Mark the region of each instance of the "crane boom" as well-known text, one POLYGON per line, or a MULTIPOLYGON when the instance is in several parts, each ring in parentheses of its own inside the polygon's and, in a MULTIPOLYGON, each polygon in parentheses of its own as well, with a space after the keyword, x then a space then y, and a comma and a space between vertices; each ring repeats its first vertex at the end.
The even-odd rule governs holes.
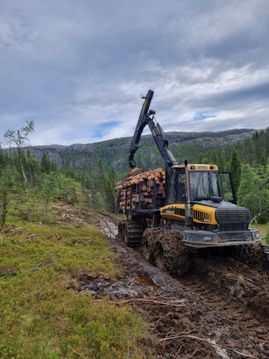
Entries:
POLYGON ((173 165, 179 164, 168 147, 169 143, 163 130, 159 124, 154 122, 154 117, 155 111, 149 109, 154 93, 152 90, 148 90, 147 96, 143 97, 144 101, 139 117, 132 140, 130 145, 129 154, 129 164, 131 168, 136 167, 134 156, 139 147, 139 144, 142 133, 146 125, 150 128, 153 138, 163 159, 165 163, 166 168, 173 165))

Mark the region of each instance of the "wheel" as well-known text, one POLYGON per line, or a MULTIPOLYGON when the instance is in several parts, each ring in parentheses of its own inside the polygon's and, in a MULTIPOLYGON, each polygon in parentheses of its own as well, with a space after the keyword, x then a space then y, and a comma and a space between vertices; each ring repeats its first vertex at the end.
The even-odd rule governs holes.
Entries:
POLYGON ((126 245, 130 247, 137 247, 141 245, 142 244, 142 240, 143 228, 141 224, 133 220, 129 221, 127 221, 119 223, 119 235, 126 245))
POLYGON ((182 235, 178 231, 157 227, 155 228, 148 228, 144 231, 143 238, 143 254, 146 260, 155 265, 162 270, 165 270, 176 276, 181 276, 185 274, 191 270, 192 265, 190 249, 186 248, 182 243, 182 235))
POLYGON ((155 239, 159 237, 155 236, 156 233, 157 235, 156 229, 147 229, 144 236, 143 237, 142 246, 143 244, 142 251, 143 257, 149 262, 154 265, 161 269, 165 269, 166 265, 165 253, 161 242, 157 239, 156 242, 155 239), (153 236, 149 236, 148 234, 152 232, 153 230, 153 236))

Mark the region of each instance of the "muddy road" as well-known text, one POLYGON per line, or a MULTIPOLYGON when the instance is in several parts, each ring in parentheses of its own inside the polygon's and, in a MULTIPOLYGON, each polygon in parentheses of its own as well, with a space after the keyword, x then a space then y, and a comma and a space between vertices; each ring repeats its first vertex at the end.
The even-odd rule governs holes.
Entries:
POLYGON ((148 324, 151 340, 150 344, 155 350, 154 358, 269 358, 269 276, 267 272, 249 265, 227 258, 199 258, 192 271, 182 278, 175 278, 146 262, 140 252, 127 247, 117 238, 117 225, 116 220, 110 217, 99 214, 94 217, 101 229, 109 239, 113 250, 118 254, 119 264, 124 270, 122 278, 115 282, 100 283, 100 278, 84 278, 83 287, 91 290, 96 297, 107 296, 118 304, 128 303, 135 306, 148 324))
POLYGON ((150 335, 146 342, 140 344, 150 347, 154 353, 152 358, 263 358, 269 358, 269 276, 268 271, 230 258, 212 257, 199 257, 194 260, 192 271, 180 278, 174 277, 145 261, 140 251, 127 247, 117 237, 117 219, 101 214, 84 212, 72 216, 72 212, 69 208, 70 221, 79 216, 80 220, 86 217, 96 224, 109 239, 112 250, 117 253, 119 265, 122 270, 122 275, 116 280, 98 277, 92 277, 85 274, 79 278, 80 291, 89 290, 95 298, 107 297, 117 305, 129 304, 134 306, 141 314, 147 324, 150 335))

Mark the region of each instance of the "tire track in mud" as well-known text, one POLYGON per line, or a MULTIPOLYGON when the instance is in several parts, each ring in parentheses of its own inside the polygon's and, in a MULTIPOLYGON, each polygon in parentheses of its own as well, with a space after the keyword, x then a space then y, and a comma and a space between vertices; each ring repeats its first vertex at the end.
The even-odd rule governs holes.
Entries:
POLYGON ((206 263, 202 264, 200 259, 199 264, 203 269, 202 271, 197 270, 198 265, 194 271, 180 280, 183 285, 205 301, 220 311, 232 322, 249 335, 258 339, 269 354, 269 277, 268 273, 252 266, 248 266, 243 263, 231 260, 227 258, 226 261, 219 258, 205 259, 206 263))
POLYGON ((247 333, 251 336, 261 341, 263 345, 268 352, 268 358, 269 356, 269 325, 268 321, 260 321, 256 315, 253 311, 246 308, 238 303, 237 304, 229 298, 225 298, 224 296, 209 288, 199 281, 194 279, 191 281, 184 279, 180 281, 184 286, 196 296, 203 299, 210 306, 216 309, 235 325, 237 325, 239 329, 247 333))
MULTIPOLYGON (((267 319, 256 315, 255 309, 243 304, 244 298, 236 303, 237 292, 231 297, 229 291, 225 291, 222 287, 214 288, 214 281, 208 280, 208 273, 202 273, 198 276, 193 273, 183 278, 175 278, 146 262, 139 252, 127 247, 117 240, 117 221, 111 217, 96 213, 95 219, 104 233, 110 240, 112 249, 118 253, 120 265, 124 268, 128 283, 139 283, 150 290, 144 289, 135 296, 120 298, 110 298, 118 305, 126 303, 133 304, 138 310, 147 322, 151 336, 151 345, 155 351, 154 358, 269 358, 269 327, 267 319)), ((233 266, 229 262, 229 271, 233 273, 233 266)), ((216 280, 219 275, 219 270, 215 270, 216 280)), ((262 281, 267 277, 261 271, 262 281)), ((257 275, 257 270, 248 268, 253 272, 257 275)), ((216 268, 222 270, 223 263, 216 268)), ((269 287, 263 282, 265 291, 269 287)), ((210 263, 208 270, 213 269, 210 263)))

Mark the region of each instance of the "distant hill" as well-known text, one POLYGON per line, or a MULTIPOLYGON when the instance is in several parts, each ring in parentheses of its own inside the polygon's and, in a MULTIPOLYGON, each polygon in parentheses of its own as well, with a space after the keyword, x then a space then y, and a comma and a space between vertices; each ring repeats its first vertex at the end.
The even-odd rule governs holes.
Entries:
MULTIPOLYGON (((59 167, 74 168, 82 169, 88 167, 94 168, 101 159, 105 164, 111 166, 118 171, 125 171, 128 167, 128 153, 131 137, 127 137, 87 144, 75 144, 68 146, 59 145, 37 146, 30 146, 25 148, 28 152, 41 159, 45 153, 49 160, 55 162, 59 167)), ((213 148, 221 148, 251 137, 256 131, 252 129, 235 129, 226 131, 212 132, 168 132, 167 137, 170 143, 170 147, 176 157, 180 162, 185 160, 194 161, 201 157, 201 153, 205 153, 213 148)), ((163 164, 160 156, 151 135, 142 136, 140 147, 136 154, 137 166, 147 168, 159 166, 163 164)))

